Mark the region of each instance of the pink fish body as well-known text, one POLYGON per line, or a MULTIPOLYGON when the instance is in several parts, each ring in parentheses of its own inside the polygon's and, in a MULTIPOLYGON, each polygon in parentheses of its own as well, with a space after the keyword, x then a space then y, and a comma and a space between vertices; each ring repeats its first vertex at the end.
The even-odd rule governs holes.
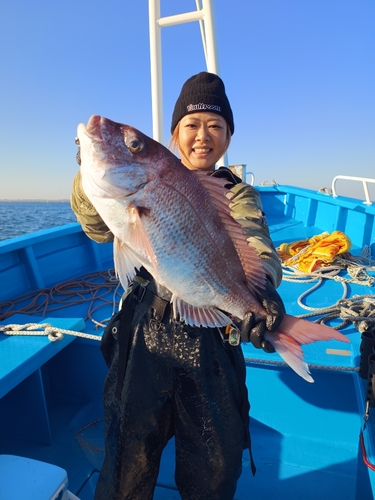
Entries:
MULTIPOLYGON (((136 269, 144 266, 157 281, 171 291, 174 314, 182 319, 188 324, 207 327, 221 327, 232 322, 223 311, 241 320, 250 309, 257 317, 265 317, 266 313, 254 292, 265 286, 265 272, 253 248, 248 243, 240 225, 230 216, 230 192, 225 186, 229 182, 189 170, 166 148, 132 127, 93 114, 86 126, 81 123, 78 127, 78 137, 80 142, 82 183, 84 191, 114 236, 114 258, 116 271, 124 288, 133 277, 136 269)), ((265 334, 276 350, 305 380, 312 381, 300 345, 309 341, 335 339, 348 342, 347 338, 332 329, 285 315, 279 331, 265 334)))

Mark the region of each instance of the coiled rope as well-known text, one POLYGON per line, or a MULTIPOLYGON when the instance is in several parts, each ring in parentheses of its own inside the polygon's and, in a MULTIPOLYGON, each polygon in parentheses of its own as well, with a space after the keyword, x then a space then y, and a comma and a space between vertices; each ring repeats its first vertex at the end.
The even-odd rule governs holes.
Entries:
POLYGON ((94 317, 94 313, 97 317, 101 308, 105 307, 112 306, 112 316, 118 306, 118 303, 123 293, 122 288, 113 270, 86 274, 76 278, 59 283, 52 287, 35 290, 22 295, 12 300, 0 303, 0 322, 15 314, 38 315, 43 317, 47 314, 53 313, 60 310, 85 303, 89 304, 85 321, 90 320, 98 327, 105 327, 110 318, 103 319, 98 322, 94 317))
MULTIPOLYGON (((316 282, 312 287, 300 294, 297 300, 298 305, 302 308, 318 314, 322 314, 335 312, 329 308, 316 308, 309 306, 302 301, 318 288, 319 288, 325 279, 332 280, 342 284, 343 290, 341 298, 332 305, 333 308, 340 307, 340 302, 347 298, 348 292, 348 284, 356 284, 371 287, 375 286, 375 276, 370 276, 368 272, 375 272, 375 261, 371 259, 371 247, 365 246, 360 255, 355 257, 349 254, 344 254, 342 257, 338 256, 330 266, 319 267, 318 269, 310 273, 301 272, 295 265, 291 266, 287 266, 283 265, 283 281, 306 284, 316 282), (341 276, 338 274, 344 270, 347 270, 348 276, 341 276)), ((297 317, 311 317, 306 314, 297 317)), ((304 249, 299 253, 303 253, 304 249)))
POLYGON ((365 295, 356 295, 349 299, 340 299, 334 306, 318 309, 311 313, 296 316, 300 318, 311 318, 317 316, 323 316, 316 320, 317 323, 325 324, 329 321, 335 319, 342 319, 342 323, 331 328, 339 330, 347 326, 352 323, 359 332, 363 333, 371 329, 375 326, 375 295, 371 294, 367 294, 365 295))

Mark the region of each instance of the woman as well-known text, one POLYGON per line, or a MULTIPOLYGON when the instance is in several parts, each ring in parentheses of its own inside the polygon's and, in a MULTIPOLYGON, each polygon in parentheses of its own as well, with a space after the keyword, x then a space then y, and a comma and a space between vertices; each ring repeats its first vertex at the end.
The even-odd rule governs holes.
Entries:
MULTIPOLYGON (((170 438, 174 435, 176 446, 176 483, 183 500, 229 500, 234 497, 237 481, 241 473, 243 449, 250 446, 249 427, 249 406, 245 381, 245 363, 240 345, 231 345, 221 329, 191 327, 173 319, 170 291, 159 284, 142 268, 127 292, 120 312, 113 317, 103 336, 101 348, 109 369, 104 388, 106 456, 96 490, 96 500, 125 499, 147 500, 153 497, 162 451, 170 438)), ((233 115, 222 80, 214 74, 203 72, 188 79, 183 86, 172 116, 172 145, 178 149, 182 163, 190 170, 198 169, 226 179, 233 193, 233 215, 238 221, 262 260, 268 278, 266 289, 258 294, 268 314, 266 321, 255 322, 250 312, 240 326, 242 339, 271 352, 272 348, 264 339, 264 331, 276 329, 284 313, 283 304, 275 289, 281 281, 281 267, 269 235, 258 192, 225 168, 215 169, 216 163, 227 150, 234 127, 233 115)), ((82 191, 79 173, 73 186, 72 207, 87 236, 99 242, 110 241, 113 237, 82 191)))

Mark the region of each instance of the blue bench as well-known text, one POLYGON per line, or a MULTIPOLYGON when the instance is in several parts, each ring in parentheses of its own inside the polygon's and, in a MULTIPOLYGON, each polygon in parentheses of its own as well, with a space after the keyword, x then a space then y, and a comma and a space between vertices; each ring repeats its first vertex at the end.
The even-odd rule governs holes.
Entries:
POLYGON ((68 479, 66 471, 57 466, 26 458, 9 455, 0 455, 0 475, 1 479, 0 492, 0 496, 2 500, 11 500, 24 498, 30 500, 43 500, 77 498, 67 491, 68 483, 68 479))
MULTIPOLYGON (((77 337, 65 334, 62 340, 51 342, 47 336, 10 336, 0 332, 0 412, 2 416, 2 422, 0 433, 17 438, 25 438, 34 442, 45 444, 51 444, 52 440, 48 412, 46 403, 45 392, 42 370, 43 365, 51 359, 73 341, 77 337), (27 422, 37 422, 39 425, 33 425, 27 430, 27 422), (5 421, 9 424, 4 429, 5 421), (24 411, 27 411, 27 420, 25 416, 24 411), (23 407, 19 408, 21 402, 23 407)), ((82 331, 86 325, 82 318, 43 318, 21 314, 17 314, 0 323, 2 325, 10 324, 47 323, 55 327, 67 330, 82 331)))

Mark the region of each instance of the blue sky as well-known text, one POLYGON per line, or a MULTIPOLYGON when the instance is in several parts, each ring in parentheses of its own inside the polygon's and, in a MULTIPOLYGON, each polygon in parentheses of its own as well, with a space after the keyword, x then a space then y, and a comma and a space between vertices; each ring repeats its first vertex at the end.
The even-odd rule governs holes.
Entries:
MULTIPOLYGON (((255 175, 256 184, 273 180, 281 184, 293 184, 313 189, 330 186, 334 176, 338 174, 375 177, 375 1, 368 0, 216 0, 214 4, 221 74, 233 109, 236 129, 229 152, 229 163, 244 163, 255 175)), ((135 127, 152 136, 148 24, 148 4, 147 0, 127 1, 67 0, 60 2, 45 0, 4 0, 0 6, 0 110, 0 164, 1 170, 0 199, 60 199, 69 197, 72 180, 77 170, 74 140, 78 123, 87 121, 92 114, 99 114, 135 127)), ((182 84, 188 77, 205 69, 198 22, 186 25, 166 28, 162 31, 164 91, 165 141, 169 140, 170 117, 182 84)), ((161 0, 162 16, 195 10, 195 0, 161 0)), ((342 194, 357 196, 361 192, 342 181, 337 186, 342 194)))

